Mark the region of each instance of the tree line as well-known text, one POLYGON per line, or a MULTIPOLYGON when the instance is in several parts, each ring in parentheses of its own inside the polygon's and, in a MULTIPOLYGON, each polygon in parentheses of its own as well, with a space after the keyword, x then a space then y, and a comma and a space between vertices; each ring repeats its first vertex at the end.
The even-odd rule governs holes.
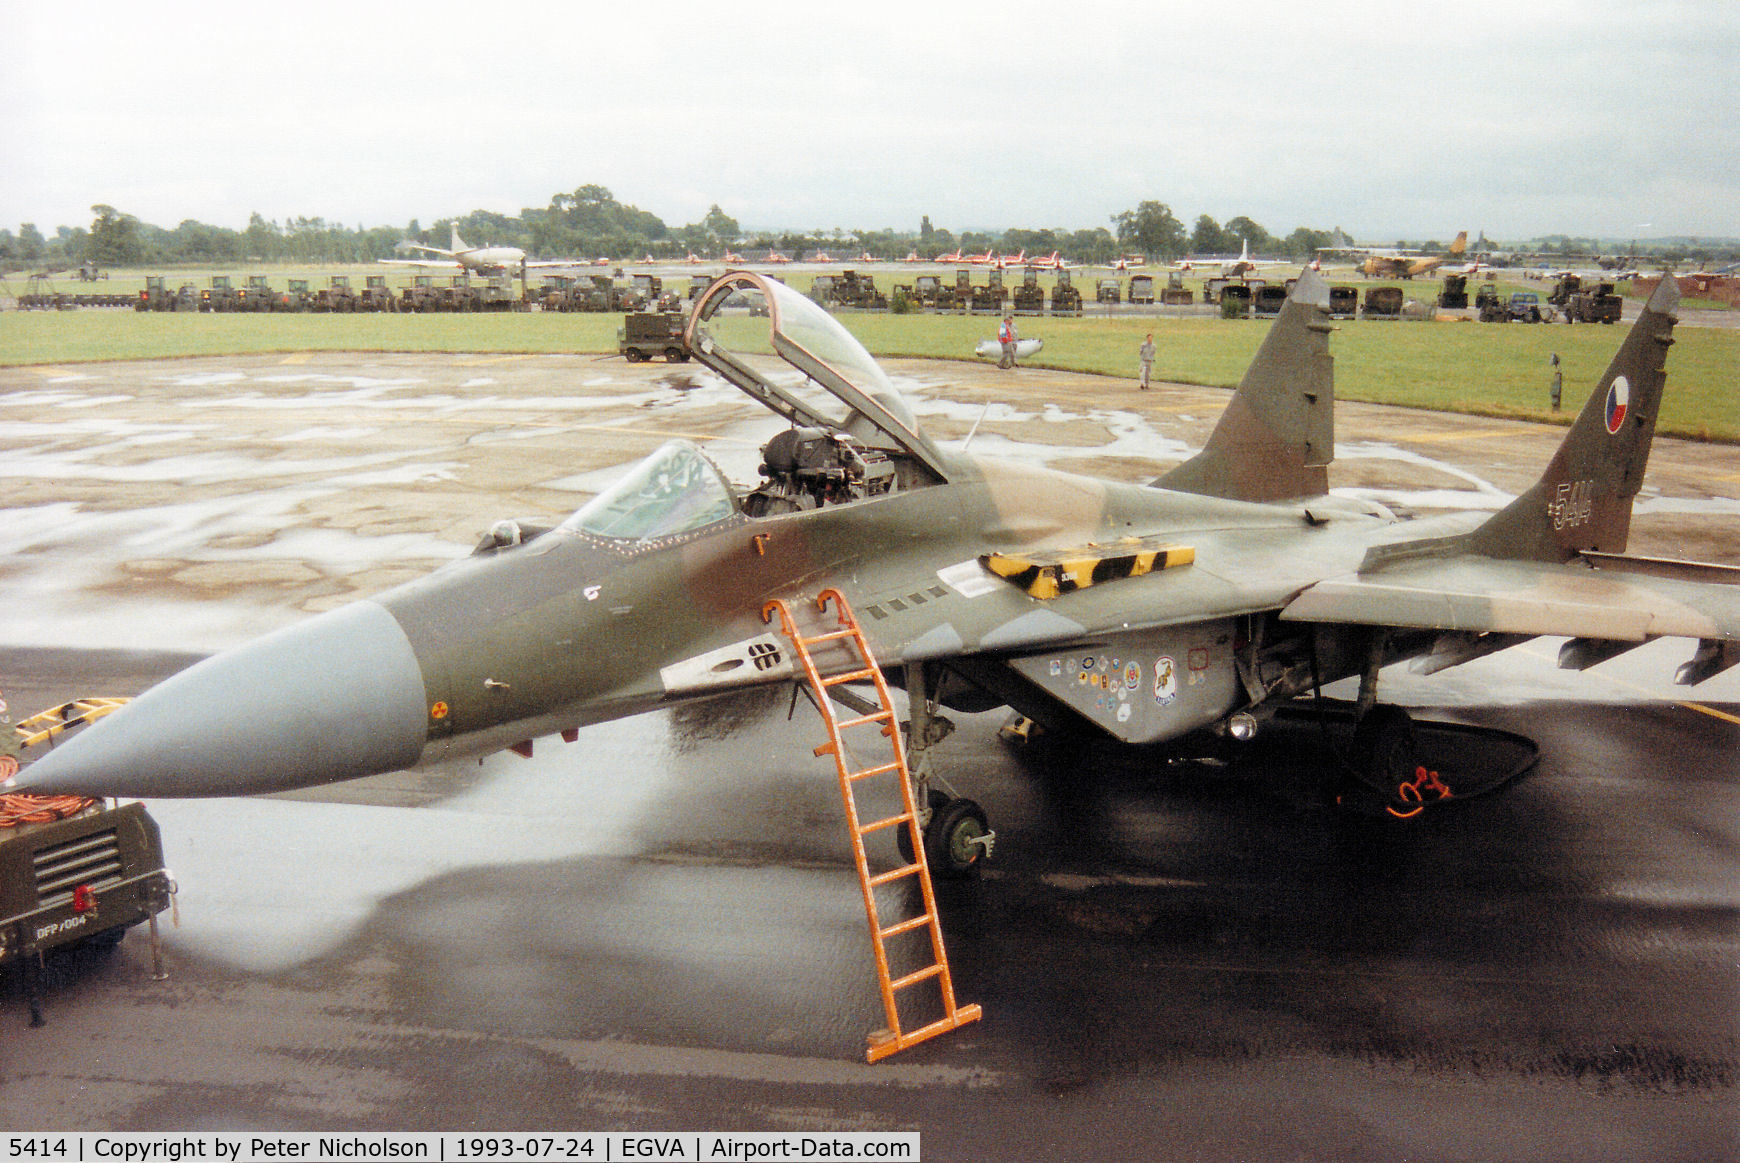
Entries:
MULTIPOLYGON (((778 250, 794 258, 818 249, 847 251, 836 258, 866 252, 880 260, 899 260, 914 252, 926 260, 954 250, 1051 253, 1081 264, 1104 264, 1130 253, 1168 261, 1190 255, 1234 255, 1247 243, 1252 255, 1305 261, 1339 233, 1301 226, 1280 237, 1242 214, 1222 223, 1203 213, 1189 230, 1166 203, 1150 200, 1110 217, 1110 228, 1022 228, 954 233, 923 217, 918 230, 746 231, 715 203, 698 222, 672 228, 655 214, 618 201, 608 188, 591 183, 553 196, 546 207, 522 209, 517 216, 478 210, 424 226, 415 218, 404 226, 350 227, 318 217, 268 220, 256 212, 241 230, 186 219, 172 230, 149 224, 111 205, 96 204, 89 227, 60 226, 51 239, 31 222, 16 231, 0 228, 0 270, 66 269, 89 263, 104 267, 186 264, 218 265, 249 262, 356 263, 404 255, 407 242, 446 248, 454 226, 470 245, 515 245, 534 258, 680 259, 690 252, 714 259, 727 250, 778 250)), ((1722 247, 1688 248, 1677 258, 1722 258, 1722 247)), ((1442 250, 1439 240, 1427 240, 1421 249, 1442 250)))

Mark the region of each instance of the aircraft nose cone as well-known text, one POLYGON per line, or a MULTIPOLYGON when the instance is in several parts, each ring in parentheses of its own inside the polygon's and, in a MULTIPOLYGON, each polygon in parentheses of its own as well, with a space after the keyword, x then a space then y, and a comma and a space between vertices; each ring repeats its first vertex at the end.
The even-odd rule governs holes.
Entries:
POLYGON ((245 795, 318 784, 413 766, 426 740, 425 686, 415 655, 396 619, 380 604, 364 601, 316 617, 205 660, 162 683, 31 764, 17 778, 17 791, 107 796, 170 797, 245 795))

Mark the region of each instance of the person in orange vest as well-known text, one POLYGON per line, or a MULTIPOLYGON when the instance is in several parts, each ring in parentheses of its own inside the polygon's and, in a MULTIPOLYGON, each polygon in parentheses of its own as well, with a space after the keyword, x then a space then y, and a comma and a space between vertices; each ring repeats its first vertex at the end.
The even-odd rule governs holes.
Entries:
POLYGON ((997 333, 1001 349, 1001 357, 998 367, 1005 370, 1012 369, 1015 365, 1016 344, 1018 335, 1011 316, 1005 315, 997 333))

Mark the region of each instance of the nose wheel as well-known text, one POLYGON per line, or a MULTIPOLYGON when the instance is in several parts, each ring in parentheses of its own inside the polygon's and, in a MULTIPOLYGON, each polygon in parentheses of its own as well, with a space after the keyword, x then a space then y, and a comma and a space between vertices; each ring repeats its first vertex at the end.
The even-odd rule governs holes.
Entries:
MULTIPOLYGON (((923 828, 925 856, 932 875, 952 879, 966 879, 978 874, 994 845, 995 833, 988 828, 988 816, 982 807, 971 799, 948 796, 934 789, 928 792, 928 818, 923 828)), ((899 829, 897 840, 902 857, 910 862, 913 858, 908 831, 899 829)))

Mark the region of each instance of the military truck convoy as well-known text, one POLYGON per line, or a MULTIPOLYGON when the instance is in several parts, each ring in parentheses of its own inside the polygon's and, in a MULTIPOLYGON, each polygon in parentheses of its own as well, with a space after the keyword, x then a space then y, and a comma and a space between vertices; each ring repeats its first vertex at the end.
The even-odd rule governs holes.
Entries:
POLYGON ((13 723, 5 702, 0 697, 0 969, 9 967, 22 978, 33 1025, 42 1025, 40 973, 47 952, 80 944, 100 950, 116 947, 130 928, 144 922, 152 926, 154 971, 164 976, 155 940, 157 915, 171 906, 178 885, 164 864, 159 829, 142 805, 74 796, 3 794, 3 786, 33 755, 52 747, 56 739, 114 710, 127 700, 100 698, 77 699, 13 723))

